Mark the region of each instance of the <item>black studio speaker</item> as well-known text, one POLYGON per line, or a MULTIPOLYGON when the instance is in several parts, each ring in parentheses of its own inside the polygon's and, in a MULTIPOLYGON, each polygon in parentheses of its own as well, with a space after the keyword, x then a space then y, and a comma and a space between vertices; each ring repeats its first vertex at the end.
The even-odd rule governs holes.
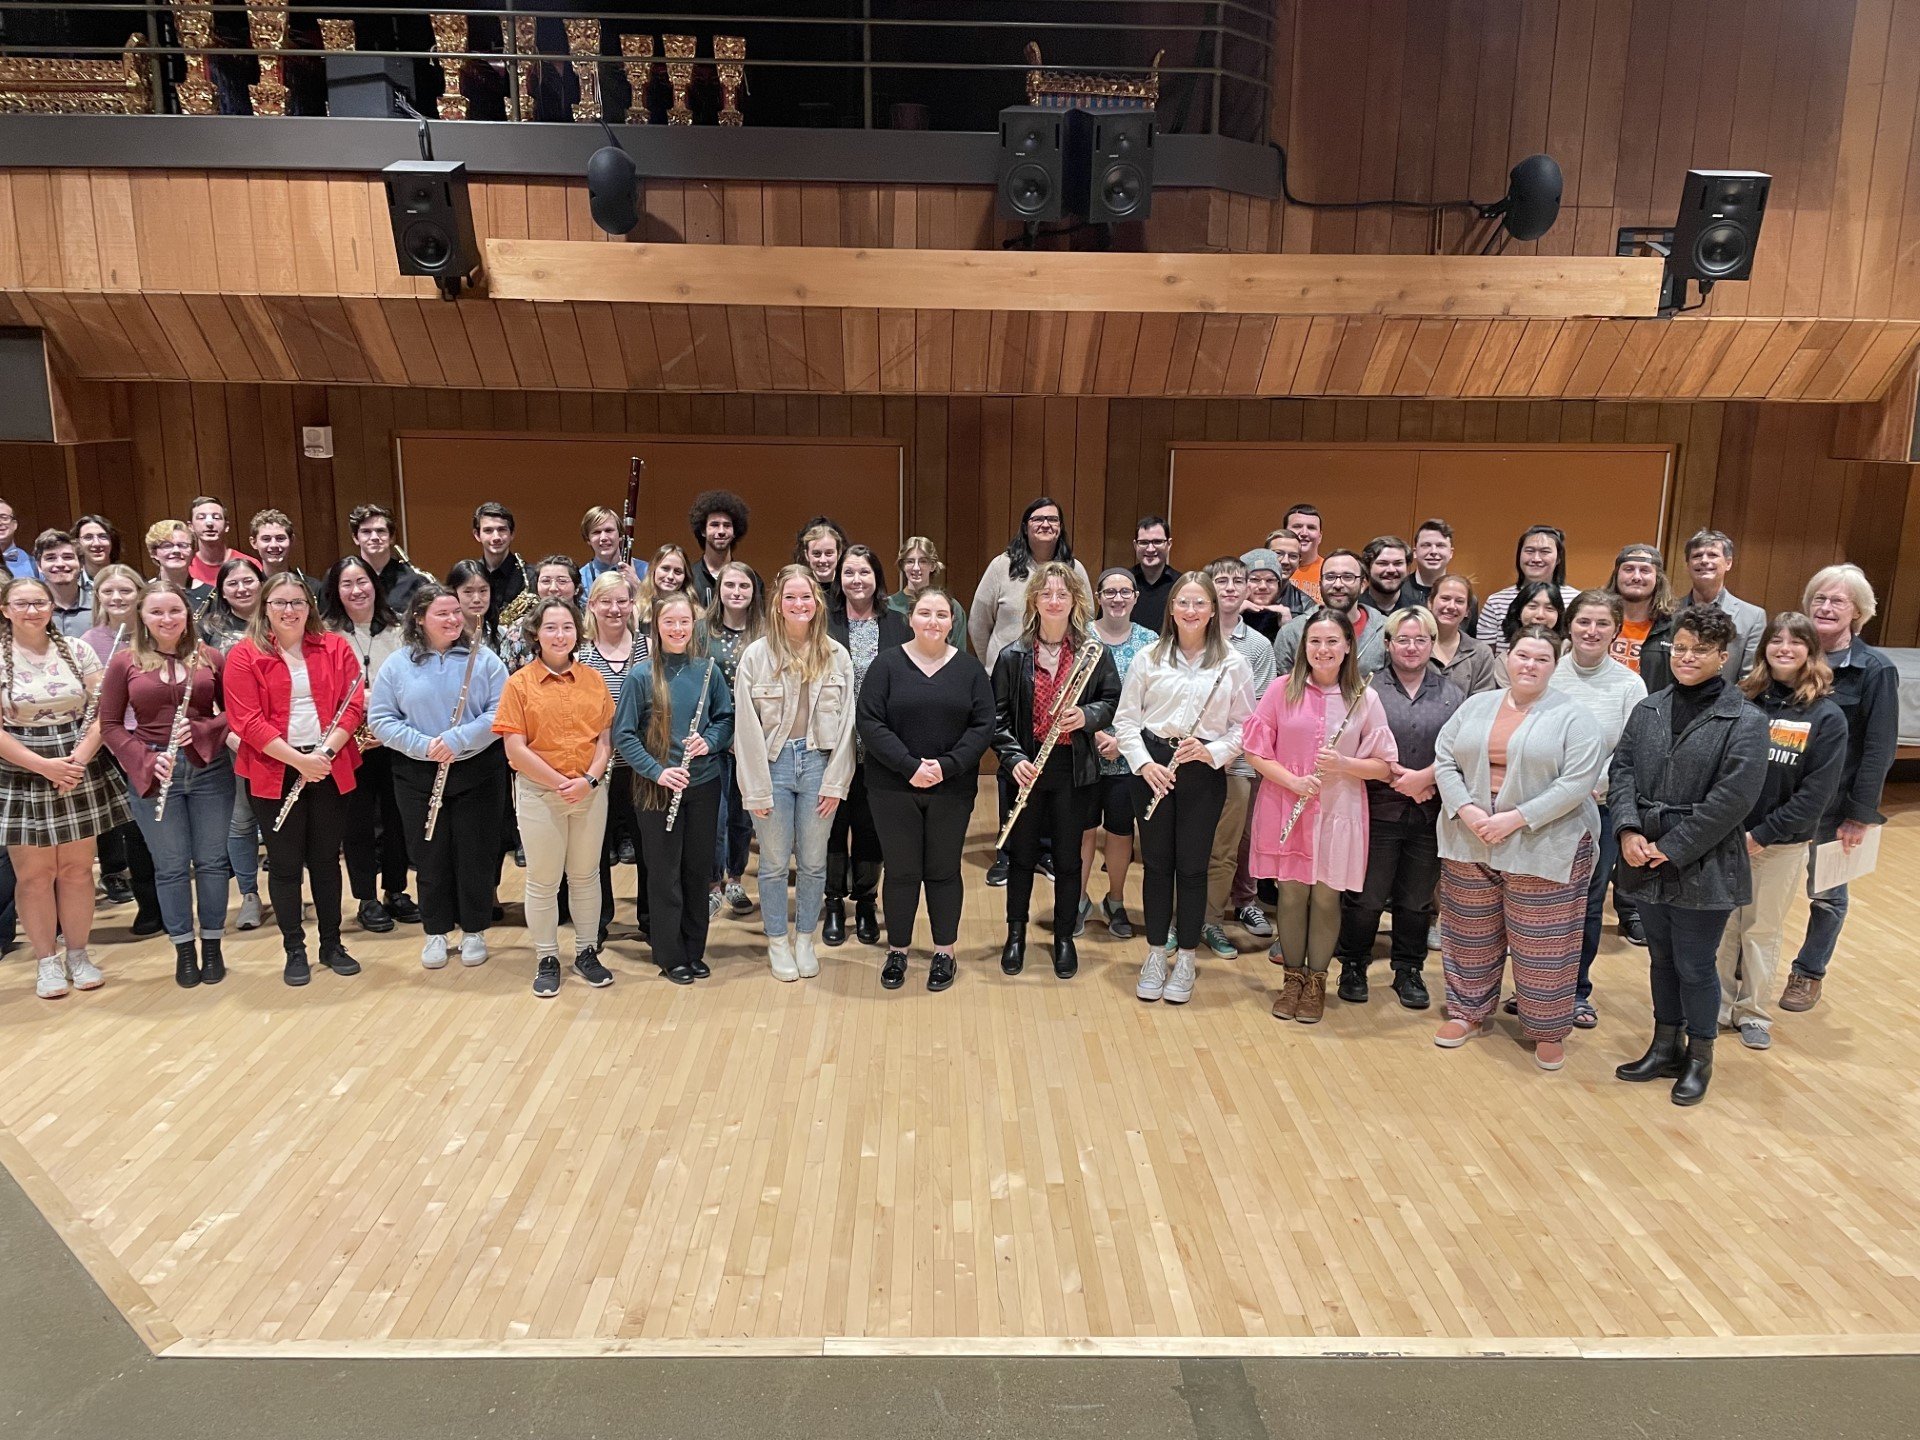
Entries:
POLYGON ((1154 167, 1154 119, 1150 110, 1101 112, 1075 112, 1089 149, 1085 220, 1095 224, 1146 219, 1150 215, 1154 167))
POLYGON ((1075 162, 1068 141, 1072 112, 1029 106, 1013 106, 1000 111, 997 177, 997 210, 1000 218, 1027 223, 1055 220, 1079 208, 1072 198, 1074 171, 1084 174, 1084 161, 1075 162))
POLYGON ((1709 282, 1749 279, 1771 184, 1771 176, 1762 172, 1731 170, 1689 170, 1675 226, 1670 266, 1683 283, 1687 279, 1709 282))
POLYGON ((387 165, 383 172, 400 273, 433 278, 449 297, 457 293, 462 281, 480 266, 480 252, 475 236, 466 171, 463 162, 405 161, 387 165))

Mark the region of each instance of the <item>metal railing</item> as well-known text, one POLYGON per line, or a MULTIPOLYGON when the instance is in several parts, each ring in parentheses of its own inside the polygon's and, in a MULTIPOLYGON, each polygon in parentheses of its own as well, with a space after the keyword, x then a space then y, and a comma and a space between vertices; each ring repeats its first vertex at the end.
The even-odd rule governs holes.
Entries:
POLYGON ((371 61, 418 106, 451 118, 509 121, 654 119, 654 92, 674 98, 672 123, 688 123, 688 95, 703 91, 710 116, 715 68, 735 57, 714 54, 714 36, 734 37, 744 51, 734 91, 745 90, 745 124, 979 131, 994 129, 997 110, 1027 98, 1023 77, 1038 72, 1044 83, 1109 82, 1120 92, 1152 87, 1162 130, 1264 142, 1270 103, 1272 8, 1239 0, 1164 0, 1134 8, 1104 0, 840 0, 838 14, 779 14, 768 0, 751 10, 590 10, 522 4, 463 10, 336 3, 302 7, 266 4, 53 4, 0 0, 0 109, 59 112, 60 85, 39 85, 40 102, 20 103, 12 75, 75 61, 74 73, 102 70, 102 62, 145 65, 152 113, 332 114, 343 59, 365 79, 371 61), (691 37, 700 54, 640 53, 641 37, 691 37), (1041 45, 1041 64, 1024 57, 1029 41, 1041 45))

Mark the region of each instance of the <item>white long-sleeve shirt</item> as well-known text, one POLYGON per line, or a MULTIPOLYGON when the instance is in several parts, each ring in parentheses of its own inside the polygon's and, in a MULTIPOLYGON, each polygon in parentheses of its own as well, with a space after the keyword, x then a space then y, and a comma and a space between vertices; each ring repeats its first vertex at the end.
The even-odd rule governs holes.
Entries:
MULTIPOLYGON (((1648 693, 1640 676, 1610 656, 1603 656, 1600 665, 1590 670, 1577 664, 1570 649, 1559 660, 1549 680, 1549 688, 1569 695, 1582 705, 1600 726, 1605 744, 1603 755, 1609 758, 1618 745, 1631 712, 1648 693)), ((1595 792, 1604 798, 1607 787, 1607 771, 1603 766, 1595 792)))
POLYGON ((1215 768, 1225 768, 1241 754, 1244 722, 1252 715, 1256 702, 1253 674, 1245 658, 1230 648, 1222 669, 1187 660, 1175 644, 1166 662, 1156 659, 1158 644, 1136 655, 1128 671, 1113 727, 1123 758, 1137 775, 1152 759, 1142 738, 1145 731, 1167 739, 1194 734, 1205 744, 1215 768))

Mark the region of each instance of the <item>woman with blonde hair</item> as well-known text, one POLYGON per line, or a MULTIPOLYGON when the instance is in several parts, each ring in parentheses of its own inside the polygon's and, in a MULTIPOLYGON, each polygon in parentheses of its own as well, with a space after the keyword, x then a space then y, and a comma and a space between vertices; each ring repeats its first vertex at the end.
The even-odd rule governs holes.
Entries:
MULTIPOLYGON (((632 591, 623 573, 606 571, 593 581, 587 593, 582 622, 582 641, 575 658, 600 675, 617 707, 626 676, 643 663, 648 647, 647 638, 635 633, 632 591)), ((607 779, 607 819, 603 838, 600 871, 601 907, 597 943, 604 950, 614 917, 613 871, 618 864, 636 865, 636 924, 640 934, 651 935, 646 863, 635 812, 633 772, 616 745, 607 779)))
MULTIPOLYGON (((136 824, 130 820, 100 835, 97 844, 102 883, 108 904, 121 904, 132 898, 137 909, 129 930, 136 938, 157 934, 165 928, 159 908, 152 858, 136 824)), ((94 577, 92 625, 80 638, 106 665, 129 641, 139 599, 146 582, 136 569, 117 562, 104 566, 94 577)))
MULTIPOLYGON (((901 580, 900 589, 888 598, 888 608, 905 617, 911 615, 915 599, 927 587, 946 591, 946 568, 933 541, 926 536, 909 536, 901 547, 897 557, 901 580)), ((967 641, 965 618, 963 614, 956 616, 947 643, 964 651, 967 641)))
POLYGON ((745 648, 736 670, 735 747, 742 801, 754 816, 760 849, 759 891, 772 974, 783 982, 819 974, 813 941, 824 901, 826 856, 833 815, 850 788, 855 760, 852 660, 848 652, 828 635, 825 596, 807 566, 792 564, 779 571, 772 589, 775 611, 765 634, 745 648), (790 930, 785 876, 790 862, 796 864, 798 877, 790 930))
MULTIPOLYGON (((667 542, 658 548, 640 583, 634 608, 635 629, 650 625, 653 606, 660 596, 686 590, 691 567, 686 550, 677 543, 667 542)), ((643 633, 636 636, 639 647, 637 659, 645 660, 647 640, 643 633)))
MULTIPOLYGON (((704 617, 709 643, 729 690, 734 686, 740 655, 765 631, 766 600, 758 573, 743 561, 731 560, 723 564, 713 578, 713 595, 704 617)), ((741 800, 735 755, 730 747, 719 756, 722 771, 720 813, 716 821, 715 853, 708 903, 711 916, 724 904, 736 915, 748 914, 753 905, 742 884, 754 826, 741 800)))

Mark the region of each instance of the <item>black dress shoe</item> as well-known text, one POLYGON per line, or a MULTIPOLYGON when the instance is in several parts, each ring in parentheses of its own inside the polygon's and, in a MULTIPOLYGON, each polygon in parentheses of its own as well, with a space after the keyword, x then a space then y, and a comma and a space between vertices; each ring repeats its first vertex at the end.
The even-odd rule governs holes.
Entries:
POLYGON ((712 971, 703 959, 693 958, 687 961, 687 966, 697 979, 710 978, 712 971))
POLYGON ((690 985, 694 983, 697 977, 689 965, 684 963, 665 968, 661 971, 669 981, 678 985, 690 985))
POLYGON ((132 889, 127 876, 115 874, 103 876, 103 886, 106 902, 113 905, 128 903, 134 898, 132 889))
POLYGON ((158 911, 137 913, 130 926, 130 934, 136 937, 144 937, 161 933, 165 928, 163 919, 158 911))
POLYGON ((1691 1106, 1700 1103, 1707 1092, 1713 1069, 1714 1039, 1688 1038, 1682 1071, 1672 1087, 1671 1100, 1676 1106, 1691 1106))
POLYGON ((1658 1079, 1680 1077, 1686 1062, 1686 1041, 1680 1026, 1656 1024, 1653 1038, 1646 1053, 1637 1060, 1616 1067, 1616 1079, 1632 1082, 1643 1082, 1658 1079))
POLYGON ((1011 976, 1020 974, 1023 970, 1026 945, 1026 923, 1009 924, 1001 958, 1001 968, 1004 974, 1011 976))
POLYGON ((226 975, 221 939, 202 939, 201 946, 201 982, 209 985, 221 983, 226 975))
POLYGON ((405 891, 389 893, 385 898, 385 907, 394 920, 402 924, 412 925, 421 923, 421 913, 417 904, 405 891))
POLYGON ((941 992, 951 987, 955 978, 955 963, 953 955, 936 952, 932 958, 927 985, 929 992, 941 992))
POLYGON ((357 917, 361 928, 369 932, 378 934, 392 931, 395 927, 395 920, 386 907, 377 900, 368 900, 358 906, 357 917))
POLYGON ((840 900, 828 900, 823 907, 823 917, 821 927, 821 937, 824 944, 830 947, 836 947, 844 944, 847 935, 844 902, 840 900))
POLYGON ((908 965, 908 955, 904 950, 891 950, 887 952, 880 981, 883 987, 891 990, 901 988, 905 982, 908 965))
POLYGON ((1078 967, 1077 948, 1071 936, 1055 939, 1052 946, 1053 971, 1058 979, 1069 979, 1076 975, 1078 967))
POLYGON ((1010 866, 1009 861, 1002 855, 996 858, 990 865, 986 875, 986 884, 991 887, 1003 887, 1007 885, 1010 866))
POLYGON ((1430 996, 1420 971, 1409 968, 1396 967, 1392 987, 1402 1007, 1412 1010, 1424 1010, 1430 1007, 1430 996))
POLYGON ((176 944, 176 983, 182 988, 194 988, 201 984, 202 980, 198 959, 193 941, 176 944))
POLYGON ((858 941, 866 945, 875 945, 879 943, 880 935, 876 903, 872 900, 855 902, 855 934, 858 941))
POLYGON ((1370 994, 1366 964, 1362 962, 1343 961, 1337 989, 1338 997, 1345 1003, 1364 1004, 1368 1002, 1370 994))
POLYGON ((339 942, 321 945, 319 955, 320 963, 338 976, 351 976, 360 973, 361 966, 344 948, 339 942))

